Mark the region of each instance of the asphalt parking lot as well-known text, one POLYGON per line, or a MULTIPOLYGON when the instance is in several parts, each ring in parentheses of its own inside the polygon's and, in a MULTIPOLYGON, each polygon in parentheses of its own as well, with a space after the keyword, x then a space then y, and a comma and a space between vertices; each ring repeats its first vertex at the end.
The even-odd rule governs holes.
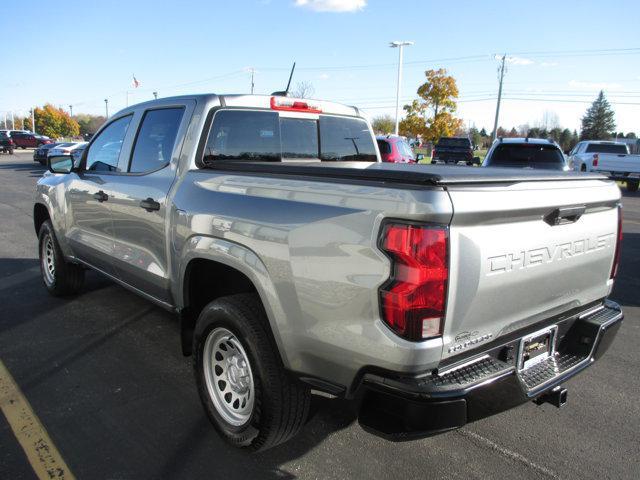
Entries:
MULTIPOLYGON (((640 327, 640 194, 624 193, 624 240, 620 270, 612 298, 623 305, 627 317, 617 338, 604 359, 567 383, 569 402, 563 409, 529 404, 444 435, 420 441, 393 444, 362 431, 347 403, 317 397, 316 413, 296 440, 264 453, 251 455, 236 451, 222 442, 210 426, 199 403, 189 359, 181 356, 176 318, 96 274, 89 272, 83 294, 71 299, 54 299, 47 294, 39 277, 36 240, 32 222, 32 187, 45 169, 32 161, 31 152, 17 152, 14 156, 0 155, 0 358, 13 377, 76 478, 87 479, 222 478, 368 478, 507 478, 634 479, 640 477, 640 388, 639 361, 640 327)), ((0 479, 37 479, 6 418, 0 414, 0 479)))

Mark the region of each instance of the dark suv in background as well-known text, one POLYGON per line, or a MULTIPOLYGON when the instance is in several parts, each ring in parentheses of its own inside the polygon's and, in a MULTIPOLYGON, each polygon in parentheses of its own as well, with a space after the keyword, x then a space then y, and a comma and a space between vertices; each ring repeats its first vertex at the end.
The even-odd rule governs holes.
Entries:
POLYGON ((569 170, 563 153, 559 146, 552 140, 548 139, 526 138, 506 138, 496 140, 488 152, 483 163, 482 167, 508 167, 566 171, 569 170))
POLYGON ((473 156, 473 147, 469 138, 463 137, 441 137, 432 151, 432 163, 457 164, 462 162, 468 165, 479 164, 479 158, 473 156))

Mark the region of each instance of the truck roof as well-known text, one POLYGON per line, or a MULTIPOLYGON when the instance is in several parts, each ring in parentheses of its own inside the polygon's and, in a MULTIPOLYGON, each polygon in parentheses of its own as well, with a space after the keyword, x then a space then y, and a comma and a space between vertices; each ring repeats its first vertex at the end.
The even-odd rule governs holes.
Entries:
POLYGON ((553 139, 532 138, 520 137, 502 137, 497 140, 499 143, 510 144, 531 143, 529 144, 544 144, 546 145, 551 144, 555 144, 553 139))
MULTIPOLYGON (((268 109, 272 109, 272 98, 280 100, 289 99, 287 100, 303 102, 314 109, 308 113, 318 113, 353 116, 361 116, 360 111, 355 107, 334 102, 316 99, 300 99, 275 95, 226 94, 206 93, 208 94, 197 94, 167 97, 140 103, 130 106, 118 112, 117 114, 123 113, 143 107, 148 107, 158 105, 167 105, 179 101, 190 100, 194 100, 198 103, 219 103, 223 106, 236 107, 268 109)), ((286 110, 282 108, 279 110, 286 110)))

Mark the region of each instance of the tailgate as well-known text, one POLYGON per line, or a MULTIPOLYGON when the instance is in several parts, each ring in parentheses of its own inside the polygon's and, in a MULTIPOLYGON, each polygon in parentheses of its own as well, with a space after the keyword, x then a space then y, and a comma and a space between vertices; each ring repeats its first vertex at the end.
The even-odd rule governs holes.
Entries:
POLYGON ((593 168, 594 171, 602 172, 621 173, 640 173, 640 155, 608 154, 599 154, 599 159, 598 166, 593 168))
POLYGON ((443 358, 457 354, 520 328, 528 326, 549 317, 602 298, 609 294, 612 284, 610 277, 617 237, 619 190, 614 182, 588 179, 581 181, 524 182, 501 186, 449 187, 454 213, 450 228, 450 282, 444 334, 443 358), (544 219, 560 207, 563 215, 573 211, 567 208, 585 206, 584 212, 578 220, 556 225, 544 219))

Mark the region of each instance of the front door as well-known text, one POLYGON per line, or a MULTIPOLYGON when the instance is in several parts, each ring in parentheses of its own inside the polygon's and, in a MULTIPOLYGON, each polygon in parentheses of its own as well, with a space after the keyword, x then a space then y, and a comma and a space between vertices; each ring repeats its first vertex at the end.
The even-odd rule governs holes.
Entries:
POLYGON ((84 165, 79 173, 75 174, 66 191, 68 208, 68 238, 75 257, 108 274, 115 275, 112 259, 114 251, 113 234, 113 224, 109 203, 114 196, 113 183, 118 167, 122 147, 132 116, 130 115, 115 120, 102 130, 89 146, 84 165))

